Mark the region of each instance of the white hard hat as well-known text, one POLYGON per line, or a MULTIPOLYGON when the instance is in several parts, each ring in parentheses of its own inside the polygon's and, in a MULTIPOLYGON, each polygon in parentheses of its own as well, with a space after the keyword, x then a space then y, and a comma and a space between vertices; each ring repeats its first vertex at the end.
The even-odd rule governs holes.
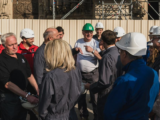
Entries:
POLYGON ((141 33, 133 32, 131 33, 127 33, 129 34, 124 35, 120 41, 116 42, 116 46, 121 49, 126 51, 132 55, 135 56, 139 56, 146 55, 147 45, 146 37, 142 34, 141 33))
POLYGON ((34 37, 34 33, 33 30, 26 28, 22 30, 21 29, 20 35, 21 39, 22 37, 29 38, 33 38, 34 37))
POLYGON ((121 37, 125 35, 125 32, 123 28, 121 27, 116 27, 113 31, 115 32, 117 37, 121 37))
POLYGON ((26 109, 32 109, 38 106, 38 104, 32 104, 29 102, 24 98, 20 97, 22 107, 26 109))
POLYGON ((102 23, 100 22, 96 23, 95 29, 96 28, 102 28, 103 30, 104 27, 102 23))
POLYGON ((149 31, 151 33, 153 33, 154 29, 158 27, 159 26, 152 26, 149 31))
POLYGON ((150 35, 155 36, 160 36, 160 26, 158 26, 158 27, 154 29, 152 34, 150 35))

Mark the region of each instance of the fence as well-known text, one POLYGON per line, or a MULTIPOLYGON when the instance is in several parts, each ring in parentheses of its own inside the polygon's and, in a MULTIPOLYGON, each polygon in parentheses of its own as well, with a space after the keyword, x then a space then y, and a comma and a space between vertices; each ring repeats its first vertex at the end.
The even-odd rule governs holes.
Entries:
MULTIPOLYGON (((139 32, 144 34, 147 38, 148 39, 149 28, 154 25, 160 26, 160 20, 39 20, 17 19, 0 19, 0 32, 4 34, 4 33, 11 32, 15 33, 17 35, 18 43, 20 43, 21 39, 19 36, 20 36, 20 31, 25 28, 29 28, 33 30, 35 33, 35 40, 34 44, 39 46, 40 45, 42 44, 43 40, 43 33, 47 27, 53 27, 62 26, 64 29, 65 34, 63 39, 70 43, 73 47, 76 40, 83 37, 82 32, 82 28, 85 23, 90 23, 94 26, 98 21, 102 22, 104 26, 104 30, 111 29, 109 30, 113 30, 115 27, 119 26, 123 27, 126 32, 126 33, 131 32, 139 32)), ((94 33, 95 35, 95 32, 94 33)))

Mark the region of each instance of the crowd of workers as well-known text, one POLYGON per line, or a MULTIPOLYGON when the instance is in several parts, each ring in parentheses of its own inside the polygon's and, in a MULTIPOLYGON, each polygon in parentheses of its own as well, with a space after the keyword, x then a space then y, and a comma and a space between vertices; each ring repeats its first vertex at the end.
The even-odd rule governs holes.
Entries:
POLYGON ((87 109, 86 93, 89 89, 90 95, 90 103, 92 104, 94 116, 94 120, 147 120, 151 117, 151 120, 156 120, 160 119, 159 94, 159 83, 160 55, 160 26, 152 26, 149 32, 150 41, 148 42, 143 34, 135 32, 127 33, 127 35, 122 27, 117 27, 113 30, 104 30, 104 25, 99 21, 95 26, 96 35, 93 35, 94 27, 89 23, 85 24, 82 29, 83 38, 78 39, 73 49, 63 38, 64 34, 64 30, 60 25, 56 28, 47 28, 43 35, 44 41, 40 47, 33 44, 34 40, 34 34, 33 30, 26 28, 20 31, 20 35, 22 42, 18 45, 16 35, 13 33, 6 33, 0 36, 1 38, 0 53, 0 112, 2 120, 26 120, 27 112, 30 116, 30 120, 78 120, 74 107, 77 103, 81 119, 85 120, 89 120, 89 113, 87 109), (38 106, 38 116, 31 109, 38 106))

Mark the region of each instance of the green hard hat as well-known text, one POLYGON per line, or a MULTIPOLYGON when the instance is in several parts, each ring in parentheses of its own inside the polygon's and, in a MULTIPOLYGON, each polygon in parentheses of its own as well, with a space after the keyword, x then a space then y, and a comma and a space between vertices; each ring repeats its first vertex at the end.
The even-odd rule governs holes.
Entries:
POLYGON ((92 24, 88 23, 86 23, 83 27, 82 31, 94 31, 94 26, 93 28, 92 24))

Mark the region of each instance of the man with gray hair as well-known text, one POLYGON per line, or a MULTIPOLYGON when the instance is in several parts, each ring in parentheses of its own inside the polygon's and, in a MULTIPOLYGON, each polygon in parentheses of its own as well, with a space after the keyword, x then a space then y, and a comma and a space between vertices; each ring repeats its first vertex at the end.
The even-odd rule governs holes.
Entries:
POLYGON ((39 89, 42 82, 43 74, 44 74, 46 70, 45 71, 46 65, 46 64, 44 56, 44 50, 45 46, 47 43, 48 42, 52 40, 59 39, 59 37, 58 30, 54 28, 47 28, 44 33, 43 35, 44 39, 44 41, 42 45, 38 48, 34 56, 34 75, 36 80, 39 87, 39 89))
POLYGON ((39 100, 31 95, 25 92, 28 80, 30 83, 35 89, 38 95, 39 95, 39 91, 38 86, 32 74, 31 73, 30 67, 27 61, 23 55, 17 53, 18 47, 17 41, 16 37, 14 33, 7 33, 3 35, 2 36, 1 41, 3 45, 5 48, 0 55, 0 101, 0 111, 2 116, 1 116, 3 120, 26 120, 27 111, 23 108, 22 109, 21 103, 19 97, 20 96, 26 99, 27 99, 27 101, 33 104, 37 104, 39 100))

